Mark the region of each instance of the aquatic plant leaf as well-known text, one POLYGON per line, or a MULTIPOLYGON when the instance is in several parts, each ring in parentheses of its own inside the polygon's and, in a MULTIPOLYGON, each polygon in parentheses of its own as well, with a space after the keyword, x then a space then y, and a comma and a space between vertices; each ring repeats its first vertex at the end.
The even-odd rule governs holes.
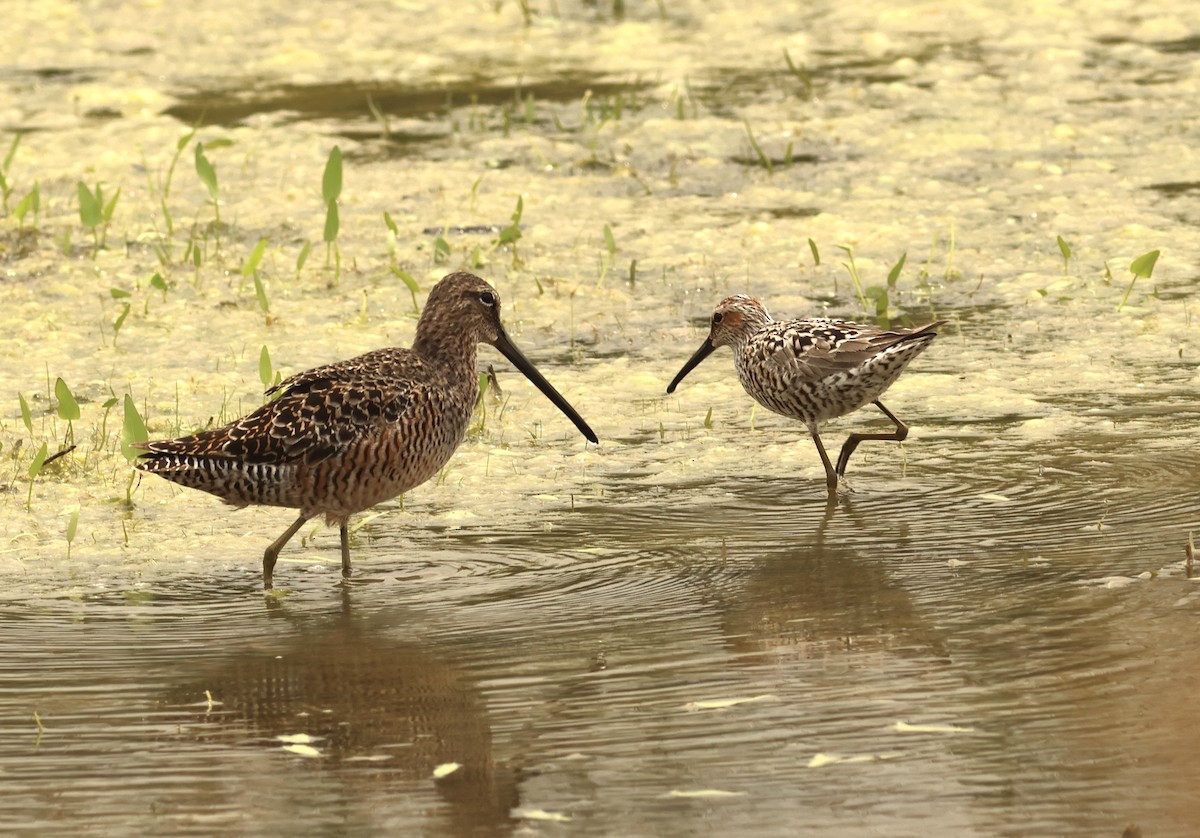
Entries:
POLYGON ((269 239, 266 237, 261 237, 251 252, 242 268, 242 273, 243 277, 248 277, 257 270, 264 256, 269 239))
POLYGON ((23 394, 18 393, 20 409, 23 423, 31 435, 33 434, 32 417, 29 406, 23 394))
POLYGON ((124 411, 121 448, 123 455, 130 461, 135 460, 141 453, 140 449, 133 448, 133 444, 144 443, 150 438, 142 418, 135 405, 131 396, 127 393, 124 397, 124 411))
POLYGON ((338 146, 334 146, 328 157, 322 180, 322 192, 325 204, 331 205, 339 198, 342 187, 342 154, 338 146))
POLYGON ((1140 256, 1133 260, 1130 266, 1130 270, 1136 277, 1145 278, 1151 277, 1158 258, 1161 252, 1156 249, 1140 256))
POLYGON ((98 226, 102 221, 102 206, 100 200, 84 182, 79 181, 77 185, 80 209, 80 218, 83 226, 90 229, 98 226))
POLYGON ((36 454, 27 472, 28 477, 31 481, 37 477, 46 459, 48 452, 48 447, 46 443, 43 443, 36 454))
POLYGON ((195 147, 195 170, 208 191, 210 196, 214 202, 218 199, 218 184, 216 171, 204 153, 204 147, 202 143, 197 143, 195 147))
POLYGON ((264 344, 260 350, 259 369, 260 379, 265 389, 269 389, 272 385, 274 377, 274 371, 268 347, 264 344))
POLYGON ((58 402, 57 411, 59 418, 69 421, 79 420, 81 412, 78 404, 70 389, 63 378, 58 377, 55 384, 55 395, 58 402))
POLYGON ((905 251, 889 272, 887 276, 887 285, 889 289, 895 287, 906 260, 907 255, 905 251))

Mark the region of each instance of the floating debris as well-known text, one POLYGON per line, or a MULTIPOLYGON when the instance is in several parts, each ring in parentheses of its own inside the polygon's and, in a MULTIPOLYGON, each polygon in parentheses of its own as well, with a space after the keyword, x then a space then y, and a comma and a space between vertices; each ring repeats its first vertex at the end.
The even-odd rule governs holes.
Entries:
POLYGON ((529 820, 553 822, 569 822, 571 817, 561 813, 547 811, 540 809, 529 809, 519 808, 512 811, 512 816, 520 819, 529 820))
POLYGON ((288 744, 283 746, 282 750, 289 753, 308 758, 313 758, 322 756, 321 751, 307 744, 288 744))
POLYGON ((715 789, 702 789, 700 790, 671 790, 664 796, 674 798, 712 798, 741 797, 746 796, 747 792, 735 791, 730 791, 715 789))
POLYGON ((911 724, 901 721, 897 721, 893 727, 895 731, 903 733, 946 733, 975 732, 975 728, 971 727, 963 727, 946 724, 911 724))
POLYGON ((434 779, 441 779, 450 775, 459 770, 463 766, 456 762, 447 762, 434 767, 433 774, 434 779))
POLYGON ((776 700, 777 696, 770 694, 757 695, 759 696, 726 699, 704 700, 689 703, 685 705, 685 709, 694 711, 701 710, 724 709, 742 704, 772 700, 776 700))

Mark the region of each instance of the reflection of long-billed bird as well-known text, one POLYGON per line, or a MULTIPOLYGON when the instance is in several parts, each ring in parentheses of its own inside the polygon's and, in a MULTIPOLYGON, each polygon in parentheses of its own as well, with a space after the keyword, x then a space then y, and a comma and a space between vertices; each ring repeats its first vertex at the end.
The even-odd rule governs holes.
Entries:
POLYGON ((184 486, 208 492, 239 508, 254 504, 300 509, 300 517, 266 549, 263 561, 264 582, 269 586, 278 554, 306 521, 319 514, 340 527, 342 574, 350 575, 348 521, 353 514, 392 498, 430 479, 447 463, 464 437, 479 392, 476 368, 477 343, 490 343, 526 375, 593 442, 598 441, 592 429, 510 341, 500 319, 500 297, 490 285, 470 273, 450 273, 431 290, 411 349, 387 348, 299 373, 269 391, 276 398, 231 425, 178 439, 148 442, 136 467, 184 486))
POLYGON ((480 689, 467 672, 443 660, 433 649, 409 642, 388 640, 382 626, 344 615, 330 624, 306 627, 295 639, 276 646, 256 642, 254 651, 240 654, 214 671, 170 692, 168 704, 186 708, 181 728, 188 737, 227 744, 240 740, 247 748, 280 748, 302 736, 315 757, 302 763, 322 772, 321 785, 346 798, 347 806, 376 794, 391 795, 407 789, 434 789, 447 808, 431 810, 429 828, 416 831, 442 835, 493 835, 506 833, 511 826, 510 811, 519 804, 516 775, 505 766, 495 766, 490 722, 480 689), (440 779, 434 777, 435 768, 457 763, 459 767, 440 779), (212 710, 205 707, 205 691, 211 696, 212 710))
POLYGON ((934 322, 918 328, 887 330, 846 321, 820 318, 775 322, 758 300, 740 294, 724 299, 712 313, 710 335, 688 361, 666 389, 671 394, 682 379, 719 346, 732 346, 739 380, 748 394, 768 410, 806 423, 825 468, 828 492, 832 495, 853 451, 862 440, 905 440, 909 428, 878 401, 910 362, 931 343, 943 321, 934 322), (873 403, 896 425, 893 433, 851 434, 844 444, 835 468, 824 449, 818 430, 820 423, 873 403))

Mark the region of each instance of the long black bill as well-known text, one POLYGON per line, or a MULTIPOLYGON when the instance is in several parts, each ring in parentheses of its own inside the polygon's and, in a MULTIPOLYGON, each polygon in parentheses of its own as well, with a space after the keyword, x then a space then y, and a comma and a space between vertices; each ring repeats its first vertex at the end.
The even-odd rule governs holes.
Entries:
POLYGON ((668 386, 667 391, 668 394, 673 393, 677 386, 689 372, 697 366, 716 349, 707 338, 694 355, 690 358, 668 386))
POLYGON ((592 429, 562 395, 547 381, 530 361, 516 347, 501 327, 498 337, 493 345, 555 405, 569 418, 589 441, 598 444, 598 438, 592 429))

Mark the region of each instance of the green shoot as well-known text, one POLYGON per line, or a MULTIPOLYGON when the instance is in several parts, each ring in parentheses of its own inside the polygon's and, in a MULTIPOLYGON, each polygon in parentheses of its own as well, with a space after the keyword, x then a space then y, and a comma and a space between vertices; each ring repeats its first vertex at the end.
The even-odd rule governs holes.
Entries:
POLYGON ((395 266, 391 266, 390 270, 403 282, 410 292, 412 298, 413 310, 414 314, 419 313, 419 308, 417 300, 417 293, 420 289, 418 283, 411 275, 395 266))
POLYGON ((102 446, 107 445, 108 435, 107 429, 109 416, 112 410, 120 401, 114 396, 103 401, 102 408, 104 412, 102 416, 99 437, 102 446))
POLYGON ((263 281, 259 271, 259 267, 264 256, 269 239, 262 236, 253 249, 244 264, 241 272, 243 279, 252 275, 257 299, 260 307, 264 314, 269 314, 269 306, 263 281))
POLYGON ((335 283, 340 277, 340 250, 337 245, 337 238, 340 224, 337 203, 342 189, 343 177, 342 155, 338 146, 334 146, 328 157, 322 180, 322 193, 326 208, 326 216, 323 234, 323 238, 326 244, 326 269, 330 264, 331 253, 335 259, 335 283))
POLYGON ((103 220, 104 208, 102 190, 98 184, 94 192, 82 181, 78 181, 77 186, 79 201, 79 213, 82 226, 91 231, 93 238, 93 259, 101 246, 100 231, 103 220))
POLYGON ((470 190, 470 211, 475 212, 477 205, 477 197, 478 189, 484 177, 484 174, 480 174, 473 183, 470 190))
POLYGON ((478 393, 474 409, 480 413, 480 422, 472 429, 478 431, 482 431, 486 430, 487 415, 487 403, 485 398, 489 382, 489 376, 486 371, 478 373, 478 393))
POLYGON ((175 152, 169 165, 165 178, 160 185, 160 207, 165 221, 168 238, 173 232, 173 220, 168 208, 167 202, 170 192, 174 171, 182 154, 197 132, 199 125, 197 124, 187 133, 181 136, 177 142, 175 152))
MULTIPOLYGON (((126 393, 124 397, 123 414, 124 412, 121 439, 121 450, 126 459, 131 463, 139 457, 142 450, 136 446, 146 442, 150 438, 145 425, 130 395, 126 393)), ((130 469, 126 492, 125 502, 127 506, 132 506, 132 492, 139 473, 135 469, 130 469)))
POLYGON ((889 272, 887 276, 887 288, 894 289, 906 261, 907 255, 905 251, 889 272))
POLYGON ((958 269, 954 267, 954 260, 956 249, 956 225, 951 219, 948 239, 948 243, 946 265, 944 276, 947 279, 956 279, 961 277, 961 273, 958 269))
POLYGON ((871 301, 874 305, 874 316, 877 323, 882 326, 886 326, 888 323, 889 293, 887 288, 877 285, 872 285, 864 289, 863 294, 865 298, 871 301))
POLYGON ((1063 272, 1064 276, 1069 275, 1069 261, 1072 255, 1072 251, 1069 245, 1060 234, 1056 238, 1057 244, 1063 259, 1063 272))
POLYGON ((246 260, 242 268, 242 276, 245 278, 257 273, 260 264, 264 256, 269 239, 263 236, 257 243, 246 260))
POLYGON ((298 280, 312 248, 312 242, 306 240, 301 248, 296 261, 296 276, 298 280))
POLYGON ((712 429, 713 425, 712 420, 712 407, 710 406, 707 412, 704 420, 703 425, 706 429, 712 429))
POLYGON ((605 224, 603 228, 603 235, 606 254, 601 258, 600 274, 597 287, 602 287, 606 277, 613 265, 617 248, 615 238, 609 225, 605 224))
POLYGON ((112 326, 113 334, 113 344, 115 349, 120 330, 130 313, 131 307, 131 303, 124 303, 121 312, 113 322, 112 326))
POLYGON ((837 245, 837 247, 845 252, 849 258, 849 263, 841 263, 847 270, 854 284, 855 290, 860 302, 864 309, 869 308, 863 289, 861 281, 854 259, 853 251, 851 247, 846 245, 837 245))
POLYGON ((819 267, 821 262, 818 247, 816 243, 812 238, 808 238, 808 243, 814 262, 814 267, 819 267))
POLYGON ((259 363, 259 371, 260 379, 265 390, 269 390, 280 383, 281 379, 280 373, 273 368, 272 360, 267 346, 264 344, 261 349, 259 363))
POLYGON ((81 412, 77 401, 63 378, 58 377, 55 384, 55 395, 58 402, 57 413, 60 418, 68 422, 67 440, 73 443, 74 439, 73 428, 73 422, 81 417, 81 412))
POLYGON ((750 144, 761 165, 767 170, 768 174, 773 174, 773 166, 772 162, 759 145, 754 136, 748 119, 744 120, 745 127, 750 144))
POLYGON ((1138 278, 1151 278, 1155 265, 1160 254, 1160 250, 1153 250, 1134 259, 1130 266, 1130 271, 1133 275, 1130 283, 1117 308, 1119 313, 1126 303, 1138 278))
POLYGON ((76 534, 80 511, 78 505, 74 505, 72 509, 68 522, 66 530, 67 550, 67 555, 68 561, 71 557, 72 544, 76 534))
POLYGON ((813 99, 813 84, 811 74, 807 71, 806 67, 803 63, 798 65, 793 62, 787 49, 785 47, 783 51, 786 64, 790 73, 803 85, 805 99, 813 99))
POLYGON ((0 165, 0 200, 4 215, 8 215, 8 203, 12 188, 8 175, 14 157, 23 135, 18 132, 14 137, 8 151, 0 165))
POLYGON ((269 315, 269 303, 264 284, 258 272, 255 272, 253 278, 256 297, 259 306, 264 315, 269 315))
POLYGON ((440 265, 449 261, 451 254, 451 247, 444 237, 439 235, 434 242, 434 249, 433 253, 434 259, 434 264, 440 265))
POLYGON ((140 456, 141 451, 133 446, 137 444, 144 443, 150 438, 143 420, 138 411, 131 396, 127 393, 124 397, 124 415, 123 420, 121 450, 126 459, 131 462, 140 456))
MULTIPOLYGON (((149 281, 149 285, 162 293, 164 303, 169 289, 169 284, 165 278, 159 273, 155 272, 149 281)), ((147 311, 148 307, 149 298, 147 299, 147 311)))
POLYGON ((493 242, 493 250, 508 244, 512 244, 513 260, 514 267, 519 261, 516 242, 523 236, 520 229, 520 221, 523 214, 523 197, 518 196, 516 207, 511 217, 510 225, 501 230, 497 237, 493 242))
MULTIPOLYGON (((191 259, 194 269, 194 285, 198 288, 200 284, 200 272, 202 264, 202 255, 200 246, 193 239, 189 244, 191 259)), ((187 260, 185 254, 185 262, 187 260)))
POLYGON ((102 202, 102 220, 103 224, 101 236, 101 242, 102 246, 106 244, 107 233, 115 211, 115 207, 119 199, 121 191, 119 187, 113 196, 107 203, 103 203, 101 196, 101 191, 98 184, 96 192, 97 198, 100 198, 102 202))
POLYGON ((220 216, 219 187, 217 175, 214 167, 204 153, 204 147, 202 143, 197 142, 195 146, 194 155, 195 170, 207 191, 214 209, 214 219, 213 228, 218 254, 220 250, 220 216))
POLYGON ((375 102, 372 96, 368 93, 366 100, 369 111, 381 127, 383 138, 387 141, 391 140, 391 134, 390 125, 386 115, 378 106, 375 102))
POLYGON ((36 182, 33 189, 22 198, 16 205, 14 209, 14 215, 18 222, 19 229, 24 229, 24 220, 27 214, 31 211, 34 213, 35 225, 40 215, 40 185, 36 182))
POLYGON ((390 261, 395 262, 397 257, 397 244, 400 234, 398 226, 388 211, 384 211, 383 214, 384 221, 387 228, 387 237, 386 235, 388 253, 390 261))
POLYGON ((33 427, 31 410, 23 394, 18 393, 19 402, 22 421, 31 437, 33 436, 33 427))
POLYGON ((33 483, 40 472, 46 460, 48 452, 48 446, 44 441, 35 456, 27 472, 28 478, 30 482, 27 497, 26 509, 31 509, 33 483))

